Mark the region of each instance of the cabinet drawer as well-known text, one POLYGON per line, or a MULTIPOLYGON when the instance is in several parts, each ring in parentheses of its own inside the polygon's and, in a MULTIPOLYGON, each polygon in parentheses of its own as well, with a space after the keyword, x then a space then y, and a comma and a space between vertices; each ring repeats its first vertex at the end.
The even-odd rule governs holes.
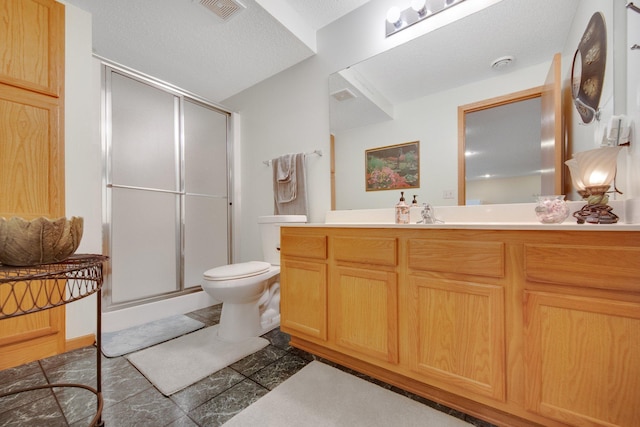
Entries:
POLYGON ((421 239, 410 239, 408 243, 408 262, 411 269, 452 273, 457 273, 499 278, 504 277, 504 242, 456 241, 421 239))
POLYGON ((382 237, 335 237, 332 241, 334 258, 338 261, 343 261, 363 263, 391 266, 397 265, 397 239, 393 237, 386 238, 382 237))
POLYGON ((525 273, 527 280, 537 282, 572 285, 585 287, 633 291, 640 292, 640 285, 638 281, 640 274, 640 248, 633 247, 541 244, 525 244, 525 273))
POLYGON ((299 235, 281 234, 281 255, 285 255, 315 259, 320 259, 325 260, 327 257, 327 237, 324 235, 299 235))

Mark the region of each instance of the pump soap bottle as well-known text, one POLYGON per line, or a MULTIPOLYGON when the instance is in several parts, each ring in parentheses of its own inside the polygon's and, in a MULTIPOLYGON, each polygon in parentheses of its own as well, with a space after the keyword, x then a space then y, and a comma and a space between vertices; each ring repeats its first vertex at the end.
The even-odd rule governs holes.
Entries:
POLYGON ((410 219, 410 207, 406 204, 404 196, 404 192, 401 192, 401 196, 399 201, 396 205, 395 210, 395 224, 408 224, 410 219))

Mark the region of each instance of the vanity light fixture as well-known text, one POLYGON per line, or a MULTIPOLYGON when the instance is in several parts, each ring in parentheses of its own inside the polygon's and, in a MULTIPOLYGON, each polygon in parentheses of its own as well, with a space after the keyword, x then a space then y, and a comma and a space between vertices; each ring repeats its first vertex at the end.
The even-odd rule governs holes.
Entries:
POLYGON ((608 198, 607 193, 615 177, 617 168, 617 157, 622 146, 608 146, 573 154, 573 158, 564 162, 569 168, 573 186, 587 203, 582 209, 573 213, 578 223, 608 224, 617 223, 619 217, 612 212, 612 208, 608 204, 608 198))
POLYGON ((411 0, 410 6, 403 10, 395 6, 390 8, 386 16, 386 35, 387 37, 413 25, 448 8, 465 1, 465 0, 435 0, 411 0))

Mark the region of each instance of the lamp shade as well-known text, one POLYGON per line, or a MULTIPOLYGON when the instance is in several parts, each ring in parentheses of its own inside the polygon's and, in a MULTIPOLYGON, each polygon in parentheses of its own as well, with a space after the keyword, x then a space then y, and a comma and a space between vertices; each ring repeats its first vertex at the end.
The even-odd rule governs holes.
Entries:
POLYGON ((580 178, 580 174, 577 160, 573 158, 565 162, 569 169, 573 187, 579 192, 585 190, 585 186, 580 178))
POLYGON ((574 187, 579 191, 582 184, 582 189, 595 186, 609 186, 615 177, 617 165, 617 157, 621 147, 615 146, 613 147, 603 147, 582 152, 575 153, 573 158, 564 163, 569 167, 574 187))

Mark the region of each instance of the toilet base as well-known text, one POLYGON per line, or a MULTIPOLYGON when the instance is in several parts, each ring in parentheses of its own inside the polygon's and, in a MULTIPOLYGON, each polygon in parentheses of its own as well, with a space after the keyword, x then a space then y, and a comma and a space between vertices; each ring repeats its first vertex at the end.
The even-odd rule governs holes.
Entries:
POLYGON ((218 330, 218 338, 223 341, 228 342, 239 342, 251 337, 260 336, 280 326, 280 313, 272 309, 265 310, 261 314, 259 306, 256 302, 244 304, 235 304, 227 302, 222 304, 222 310, 218 330))

